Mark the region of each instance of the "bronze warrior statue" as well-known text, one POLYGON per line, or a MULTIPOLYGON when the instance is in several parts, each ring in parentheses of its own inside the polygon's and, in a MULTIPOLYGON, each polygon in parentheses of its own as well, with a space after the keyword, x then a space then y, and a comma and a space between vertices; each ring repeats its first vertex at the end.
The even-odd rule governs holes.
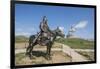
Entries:
POLYGON ((44 15, 41 23, 40 21, 40 31, 41 32, 37 33, 36 37, 33 41, 34 44, 38 38, 42 41, 40 42, 42 42, 46 39, 52 40, 51 37, 53 34, 51 30, 50 30, 48 25, 47 22, 47 17, 45 16, 44 15))
POLYGON ((51 53, 51 48, 57 36, 65 37, 64 36, 64 35, 58 27, 57 28, 57 29, 51 31, 48 26, 47 24, 47 20, 46 16, 43 16, 43 19, 41 23, 40 24, 40 30, 41 30, 38 34, 34 35, 31 35, 29 38, 29 43, 28 41, 29 44, 26 50, 26 56, 27 54, 30 58, 31 60, 32 56, 32 52, 34 51, 32 51, 34 46, 36 46, 38 44, 41 46, 46 46, 47 48, 46 52, 46 56, 45 56, 49 61, 51 58, 50 54, 51 56, 50 51, 51 53))
POLYGON ((47 20, 46 16, 43 16, 42 22, 40 22, 40 31, 41 29, 40 33, 42 36, 43 37, 50 39, 49 37, 50 37, 52 33, 50 29, 49 28, 48 23, 47 25, 47 20))
POLYGON ((47 24, 47 19, 45 15, 42 20, 42 22, 40 22, 40 28, 41 32, 47 32, 48 27, 49 28, 47 24))

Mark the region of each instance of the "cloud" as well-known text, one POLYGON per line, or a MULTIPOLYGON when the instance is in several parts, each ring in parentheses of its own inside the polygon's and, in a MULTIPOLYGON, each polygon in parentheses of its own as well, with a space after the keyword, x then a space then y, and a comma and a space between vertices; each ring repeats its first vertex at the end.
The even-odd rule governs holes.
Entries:
POLYGON ((80 21, 80 22, 73 27, 75 28, 77 29, 78 28, 85 28, 87 25, 88 21, 80 21))
POLYGON ((35 29, 30 27, 31 28, 16 28, 15 30, 19 32, 28 31, 35 31, 35 29))
POLYGON ((30 27, 31 28, 15 28, 15 35, 18 35, 16 36, 20 35, 29 36, 37 33, 37 29, 36 31, 35 29, 30 27))
POLYGON ((32 34, 28 32, 18 32, 14 34, 17 36, 20 35, 28 36, 32 34))

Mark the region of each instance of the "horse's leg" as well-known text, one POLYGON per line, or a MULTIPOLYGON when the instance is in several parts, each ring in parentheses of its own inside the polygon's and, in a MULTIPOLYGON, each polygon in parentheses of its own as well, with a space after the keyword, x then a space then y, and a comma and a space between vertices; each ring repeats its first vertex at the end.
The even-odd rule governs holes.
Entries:
POLYGON ((32 42, 35 40, 35 35, 31 35, 29 38, 29 45, 26 50, 26 54, 27 56, 28 54, 31 59, 33 47, 35 46, 36 42, 32 42))
POLYGON ((48 43, 47 48, 47 56, 48 60, 51 60, 51 50, 52 44, 50 43, 48 43))

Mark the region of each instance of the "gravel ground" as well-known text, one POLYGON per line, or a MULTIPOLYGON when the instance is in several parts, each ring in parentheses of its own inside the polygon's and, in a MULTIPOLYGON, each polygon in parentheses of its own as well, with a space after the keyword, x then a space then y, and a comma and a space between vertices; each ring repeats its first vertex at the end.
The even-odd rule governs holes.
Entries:
POLYGON ((15 64, 18 65, 31 65, 35 64, 33 65, 38 64, 46 64, 59 63, 66 63, 71 61, 71 58, 67 55, 64 53, 59 51, 55 51, 51 52, 52 56, 51 54, 52 59, 51 60, 47 60, 45 57, 45 52, 41 51, 42 52, 38 51, 34 51, 33 53, 33 57, 31 60, 27 55, 26 57, 24 53, 20 53, 15 55, 15 64))

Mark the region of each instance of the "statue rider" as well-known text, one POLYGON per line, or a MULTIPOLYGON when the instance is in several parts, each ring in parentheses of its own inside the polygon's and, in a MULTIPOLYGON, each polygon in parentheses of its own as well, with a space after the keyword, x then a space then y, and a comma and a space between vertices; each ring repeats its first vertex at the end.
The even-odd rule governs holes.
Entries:
POLYGON ((43 16, 42 22, 40 22, 40 31, 41 29, 40 33, 42 36, 42 37, 50 39, 50 37, 52 33, 50 29, 49 28, 48 23, 47 25, 47 20, 46 16, 43 16))
MULTIPOLYGON (((37 37, 41 37, 39 39, 43 40, 44 39, 50 39, 51 37, 51 34, 53 34, 49 28, 47 24, 47 20, 46 16, 43 16, 42 22, 40 22, 40 31, 37 35, 33 42, 33 43, 39 38, 37 37)), ((51 39, 51 40, 52 40, 53 39, 51 39)))

